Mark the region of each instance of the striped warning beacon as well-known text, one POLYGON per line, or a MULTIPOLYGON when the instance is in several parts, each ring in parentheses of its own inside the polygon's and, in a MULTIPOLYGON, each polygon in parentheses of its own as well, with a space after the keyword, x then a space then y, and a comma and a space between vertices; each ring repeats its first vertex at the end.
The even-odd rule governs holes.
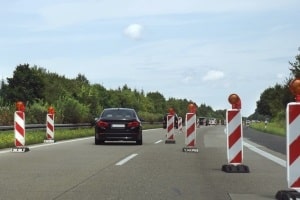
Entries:
POLYGON ((44 140, 44 143, 53 143, 54 141, 54 117, 55 111, 53 107, 51 105, 48 109, 48 112, 46 118, 46 138, 48 139, 44 140))
POLYGON ((175 130, 174 122, 175 120, 175 112, 173 108, 169 108, 169 114, 167 116, 167 136, 166 134, 167 139, 165 141, 166 144, 175 144, 175 134, 174 136, 175 130))
POLYGON ((26 152, 30 149, 27 147, 25 147, 25 107, 23 102, 22 101, 18 101, 17 103, 16 101, 16 110, 14 114, 14 134, 15 138, 14 143, 15 143, 15 147, 12 148, 12 152, 26 152))
POLYGON ((185 142, 186 147, 183 148, 183 152, 198 152, 198 148, 196 146, 196 116, 197 108, 195 104, 194 103, 190 103, 188 106, 188 113, 186 113, 185 124, 186 127, 185 142))
POLYGON ((249 171, 249 167, 245 165, 242 164, 243 160, 243 133, 242 126, 241 105, 241 101, 238 95, 236 94, 231 94, 228 98, 229 103, 232 105, 232 109, 228 109, 226 113, 226 119, 227 147, 227 154, 228 164, 223 165, 222 168, 223 171, 233 173, 231 172, 240 173, 248 173, 249 171))
POLYGON ((295 102, 291 102, 287 104, 286 111, 286 137, 287 159, 286 165, 287 173, 287 181, 289 190, 284 190, 278 191, 276 195, 276 199, 280 200, 281 199, 300 199, 300 131, 299 133, 300 127, 300 78, 296 78, 290 82, 289 87, 290 91, 295 97, 295 102))

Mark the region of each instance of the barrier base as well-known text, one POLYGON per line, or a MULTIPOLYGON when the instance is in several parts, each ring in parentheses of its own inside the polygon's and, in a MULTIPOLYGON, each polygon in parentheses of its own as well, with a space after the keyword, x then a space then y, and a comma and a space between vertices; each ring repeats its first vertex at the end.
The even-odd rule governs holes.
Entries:
POLYGON ((165 139, 165 144, 175 144, 177 142, 173 139, 167 139, 166 141, 165 139))
POLYGON ((48 139, 43 141, 45 142, 43 143, 52 143, 56 142, 52 139, 48 139))
POLYGON ((29 148, 24 146, 25 147, 14 147, 12 148, 12 152, 28 152, 29 150, 29 148))
POLYGON ((199 152, 198 148, 194 147, 184 147, 183 150, 183 152, 199 152))
POLYGON ((230 164, 226 164, 222 166, 222 171, 229 173, 249 173, 250 171, 248 166, 241 164, 236 165, 230 164))
POLYGON ((300 199, 300 193, 298 191, 294 190, 282 190, 277 192, 275 197, 276 199, 277 200, 293 200, 300 199))

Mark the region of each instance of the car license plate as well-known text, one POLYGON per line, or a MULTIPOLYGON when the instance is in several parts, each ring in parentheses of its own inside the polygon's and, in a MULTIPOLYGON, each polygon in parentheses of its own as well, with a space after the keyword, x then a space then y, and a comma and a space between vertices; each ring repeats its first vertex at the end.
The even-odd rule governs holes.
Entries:
POLYGON ((112 124, 112 128, 124 128, 126 126, 123 124, 112 124))

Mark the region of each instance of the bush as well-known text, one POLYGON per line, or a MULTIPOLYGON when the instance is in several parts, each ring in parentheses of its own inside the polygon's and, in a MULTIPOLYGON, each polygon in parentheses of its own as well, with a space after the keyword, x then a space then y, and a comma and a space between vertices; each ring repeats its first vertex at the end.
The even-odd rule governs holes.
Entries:
POLYGON ((57 122, 64 123, 81 123, 85 122, 90 121, 90 119, 89 110, 87 106, 82 104, 78 101, 74 99, 67 97, 57 101, 56 110, 56 116, 57 122))

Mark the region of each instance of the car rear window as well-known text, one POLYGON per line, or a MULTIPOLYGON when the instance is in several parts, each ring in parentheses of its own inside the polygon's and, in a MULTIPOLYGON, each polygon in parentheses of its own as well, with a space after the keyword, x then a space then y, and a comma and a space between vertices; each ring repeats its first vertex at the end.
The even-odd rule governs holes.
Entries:
POLYGON ((101 117, 110 118, 126 118, 130 119, 131 118, 135 118, 135 115, 133 111, 131 110, 123 110, 119 109, 121 110, 104 110, 101 116, 101 117))

